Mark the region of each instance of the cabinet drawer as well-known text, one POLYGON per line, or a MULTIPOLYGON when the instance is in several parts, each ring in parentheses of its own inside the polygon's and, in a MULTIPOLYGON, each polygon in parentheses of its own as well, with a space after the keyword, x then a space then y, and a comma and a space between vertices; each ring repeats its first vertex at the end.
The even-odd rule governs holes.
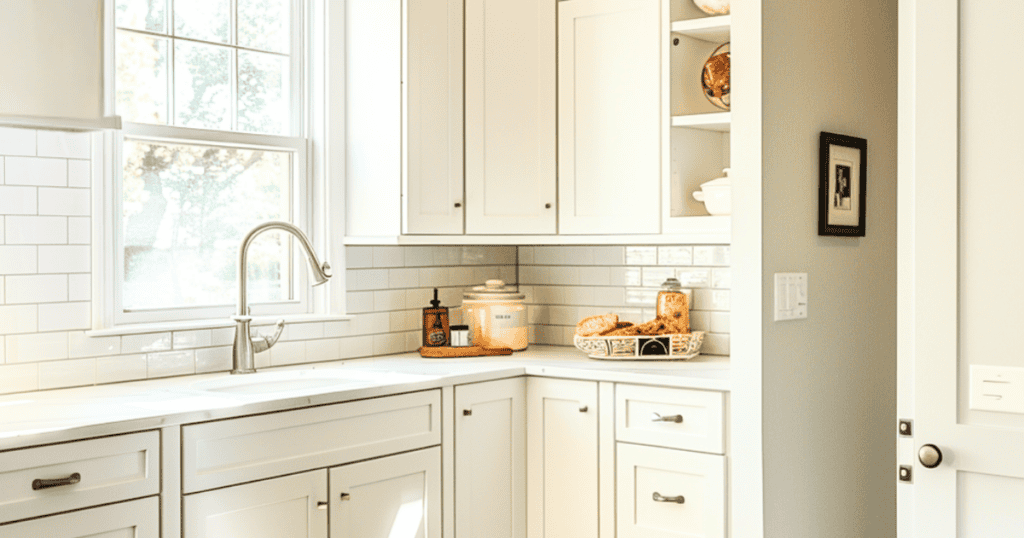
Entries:
POLYGON ((46 537, 51 538, 115 538, 120 537, 143 538, 159 538, 159 502, 157 496, 143 499, 95 508, 7 525, 0 525, 0 538, 46 537))
POLYGON ((618 443, 617 448, 617 538, 725 538, 725 457, 691 452, 618 443), (665 498, 679 498, 684 502, 680 503, 665 498), (655 500, 655 493, 663 499, 655 500))
POLYGON ((724 454, 724 401, 722 392, 715 392, 618 384, 616 388, 616 439, 620 441, 720 454, 724 454))
POLYGON ((16 450, 0 453, 0 521, 14 521, 42 515, 158 494, 160 490, 159 476, 159 432, 147 432, 16 450), (66 479, 78 474, 78 482, 49 487, 45 484, 38 484, 42 489, 34 489, 35 480, 45 481, 66 479))
POLYGON ((324 467, 440 444, 440 390, 423 392, 184 426, 182 430, 183 491, 188 493, 324 467))

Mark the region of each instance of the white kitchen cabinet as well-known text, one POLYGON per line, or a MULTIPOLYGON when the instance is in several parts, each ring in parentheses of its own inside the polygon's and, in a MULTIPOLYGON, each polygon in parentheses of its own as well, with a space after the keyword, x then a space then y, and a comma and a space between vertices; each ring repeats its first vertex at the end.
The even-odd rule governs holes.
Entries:
POLYGON ((557 0, 465 0, 465 98, 466 232, 471 234, 556 234, 556 13, 557 0))
POLYGON ((439 446, 412 452, 334 468, 329 471, 331 504, 330 521, 330 536, 337 538, 439 538, 441 534, 441 482, 440 473, 441 455, 439 446))
POLYGON ((660 230, 660 192, 663 170, 662 156, 663 124, 669 119, 663 109, 663 92, 661 27, 662 23, 662 0, 575 0, 558 3, 558 81, 558 146, 559 234, 657 234, 660 230))
POLYGON ((404 135, 405 161, 404 170, 405 182, 404 197, 405 225, 404 234, 462 234, 464 230, 463 96, 463 0, 406 0, 405 35, 406 40, 403 57, 405 102, 404 135))
POLYGON ((726 538, 725 504, 725 457, 671 449, 617 443, 617 538, 726 538))
POLYGON ((326 538, 328 534, 327 503, 327 471, 319 470, 184 496, 183 538, 326 538))
POLYGON ((160 514, 158 496, 94 508, 6 525, 0 525, 0 538, 19 538, 36 537, 61 538, 160 538, 159 523, 160 514))
POLYGON ((598 382, 529 377, 527 383, 527 407, 528 515, 529 537, 534 538, 597 538, 599 534, 598 443, 598 382))
POLYGON ((457 386, 455 392, 455 477, 456 489, 455 530, 457 538, 526 538, 526 427, 525 378, 508 379, 457 386))

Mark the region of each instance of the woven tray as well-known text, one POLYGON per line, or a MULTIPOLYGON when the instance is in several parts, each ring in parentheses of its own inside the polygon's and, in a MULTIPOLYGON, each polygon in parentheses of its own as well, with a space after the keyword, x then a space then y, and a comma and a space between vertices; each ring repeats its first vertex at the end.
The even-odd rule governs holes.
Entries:
POLYGON ((606 360, 687 360, 698 356, 704 339, 704 332, 697 331, 687 334, 680 334, 649 336, 616 336, 574 337, 574 343, 577 348, 587 354, 590 358, 606 360))

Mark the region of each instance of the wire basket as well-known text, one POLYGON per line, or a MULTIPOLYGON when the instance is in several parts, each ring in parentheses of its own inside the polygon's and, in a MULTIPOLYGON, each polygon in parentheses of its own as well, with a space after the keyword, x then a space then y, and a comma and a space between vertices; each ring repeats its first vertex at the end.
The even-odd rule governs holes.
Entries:
POLYGON ((574 336, 575 347, 585 353, 591 358, 606 360, 687 360, 699 356, 705 332, 696 331, 688 334, 677 334, 646 336, 598 336, 588 337, 574 336))

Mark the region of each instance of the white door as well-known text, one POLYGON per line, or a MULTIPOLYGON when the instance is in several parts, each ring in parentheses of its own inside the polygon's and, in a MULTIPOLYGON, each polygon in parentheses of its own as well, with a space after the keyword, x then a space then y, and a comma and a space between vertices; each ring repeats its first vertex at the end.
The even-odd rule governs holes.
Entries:
POLYGON ((441 505, 440 448, 435 447, 330 469, 330 495, 331 501, 330 536, 338 538, 441 538, 441 505))
POLYGON ((528 525, 530 538, 598 538, 598 532, 598 386, 596 382, 530 377, 527 382, 527 397, 528 525))
POLYGON ((183 504, 183 538, 327 538, 327 472, 319 470, 184 496, 183 504))
POLYGON ((457 538, 526 538, 526 429, 525 380, 520 377, 489 382, 456 386, 455 391, 455 530, 457 538))
POLYGON ((404 49, 406 106, 405 152, 405 234, 462 234, 464 230, 463 129, 463 0, 406 0, 405 34, 406 42, 404 49))
POLYGON ((897 485, 900 538, 1013 538, 1024 536, 1024 360, 1017 337, 1024 322, 1024 254, 1019 236, 1024 220, 1020 202, 1024 197, 1019 160, 1024 141, 1024 107, 1015 92, 1024 85, 1024 40, 1018 22, 1024 19, 1024 3, 1014 0, 900 0, 899 297, 899 416, 914 419, 912 437, 900 436, 899 464, 913 466, 912 482, 897 485), (926 468, 918 454, 925 445, 934 445, 942 457, 936 468, 926 468))
POLYGON ((465 58, 466 228, 468 234, 551 234, 556 232, 556 0, 465 0, 465 58))
POLYGON ((18 538, 35 537, 58 538, 159 538, 159 497, 152 497, 94 508, 6 525, 0 525, 0 538, 18 538))
POLYGON ((559 161, 559 234, 657 234, 659 230, 662 125, 668 114, 662 114, 662 2, 658 0, 575 0, 559 3, 558 57, 559 61, 559 161))

